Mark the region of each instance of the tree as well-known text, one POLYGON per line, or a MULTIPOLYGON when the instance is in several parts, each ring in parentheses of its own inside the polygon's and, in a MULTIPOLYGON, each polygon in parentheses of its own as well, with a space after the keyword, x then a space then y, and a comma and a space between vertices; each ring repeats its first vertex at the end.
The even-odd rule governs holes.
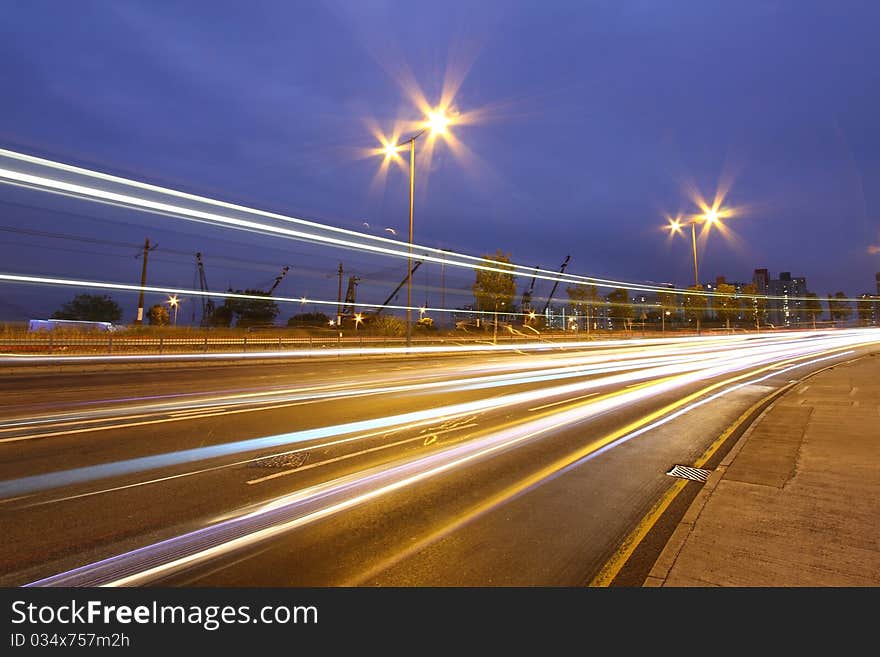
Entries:
POLYGON ((835 323, 840 322, 846 322, 849 318, 852 312, 850 302, 846 301, 846 293, 839 291, 832 296, 829 292, 828 297, 829 314, 831 321, 835 323))
POLYGON ((630 327, 634 315, 634 311, 628 295, 628 290, 621 288, 617 288, 606 294, 606 299, 609 305, 609 317, 612 321, 612 325, 617 322, 626 329, 630 327))
POLYGON ((289 318, 287 324, 288 327, 316 327, 327 328, 329 325, 330 317, 323 313, 319 312, 314 312, 310 313, 303 313, 297 314, 289 318))
POLYGON ((73 300, 63 305, 61 309, 55 312, 50 318, 56 319, 86 321, 117 322, 122 316, 122 308, 108 295, 101 296, 88 294, 75 295, 73 300))
POLYGON ((667 315, 671 318, 673 313, 677 313, 679 305, 678 298, 678 294, 674 292, 667 292, 661 291, 657 293, 660 316, 664 329, 667 315))
POLYGON ((159 326, 165 326, 169 324, 170 318, 170 314, 167 308, 161 304, 155 304, 149 308, 148 315, 148 320, 150 325, 159 326))
POLYGON ((231 326, 233 319, 233 311, 231 306, 224 303, 224 305, 216 307, 214 309, 207 318, 207 323, 209 327, 227 328, 231 326))
POLYGON ((822 304, 816 293, 808 292, 807 291, 804 303, 804 309, 806 314, 811 317, 813 330, 816 330, 816 321, 823 311, 822 304))
MULTIPOLYGON (((698 333, 700 332, 701 324, 708 305, 708 300, 706 296, 702 294, 689 294, 685 293, 682 300, 683 309, 686 318, 695 322, 698 333)), ((703 291, 703 285, 693 285, 686 289, 692 292, 699 292, 703 291)))
POLYGON ((231 297, 226 299, 224 305, 230 314, 236 318, 236 327, 246 327, 272 324, 279 313, 280 309, 276 302, 270 299, 264 291, 251 289, 242 291, 237 289, 236 294, 240 294, 252 296, 264 296, 266 299, 256 299, 231 297))
POLYGON ((716 295, 712 297, 712 304, 714 312, 720 319, 724 321, 727 329, 730 330, 730 319, 736 317, 739 309, 739 304, 737 299, 735 298, 736 290, 734 286, 726 283, 719 283, 716 288, 716 295))
POLYGON ((503 270, 504 271, 490 271, 483 269, 477 269, 475 282, 472 287, 475 300, 476 310, 496 313, 495 320, 497 326, 497 312, 511 312, 513 308, 513 301, 516 291, 515 278, 509 254, 505 254, 499 249, 494 256, 488 255, 483 255, 484 265, 503 270))
POLYGON ((406 334, 406 325, 405 321, 398 317, 390 315, 379 315, 372 320, 372 326, 374 331, 381 335, 392 337, 400 337, 406 334))
POLYGON ((744 317, 754 322, 756 330, 760 330, 761 322, 765 319, 767 301, 765 296, 759 295, 757 286, 753 283, 744 286, 742 290, 743 297, 741 301, 742 303, 742 310, 744 317))
POLYGON ((589 332, 592 319, 595 315, 595 307, 598 303, 600 299, 596 286, 583 284, 579 284, 574 286, 565 288, 569 298, 569 303, 572 310, 575 314, 585 316, 587 332, 589 332))

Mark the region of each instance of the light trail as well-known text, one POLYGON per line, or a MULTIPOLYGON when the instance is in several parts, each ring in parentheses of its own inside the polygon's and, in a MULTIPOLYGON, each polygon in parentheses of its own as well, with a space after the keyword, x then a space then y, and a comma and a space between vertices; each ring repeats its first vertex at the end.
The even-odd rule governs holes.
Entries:
MULTIPOLYGON (((257 543, 452 470, 498 454, 525 442, 549 435, 560 428, 638 401, 712 377, 708 372, 698 371, 682 375, 668 375, 656 382, 645 383, 642 389, 622 391, 595 402, 584 402, 575 407, 494 431, 487 435, 412 460, 371 468, 316 485, 270 502, 245 515, 35 582, 31 586, 126 586, 139 584, 257 543)), ((651 425, 674 411, 689 412, 698 398, 724 387, 713 398, 790 370, 824 360, 836 351, 836 358, 851 352, 842 340, 831 340, 804 353, 753 358, 750 366, 758 370, 734 374, 748 365, 711 367, 715 376, 727 377, 660 409, 599 440, 593 441, 573 454, 526 480, 532 486, 602 449, 645 433, 651 425), (787 364, 781 371, 771 369, 781 363, 787 364)))
MULTIPOLYGON (((92 410, 79 413, 17 418, 0 423, 0 444, 102 430, 109 430, 192 419, 192 413, 199 413, 198 417, 213 417, 248 412, 272 410, 313 402, 405 392, 409 393, 431 391, 443 393, 479 390, 574 378, 627 370, 662 364, 693 362, 693 356, 661 356, 650 358, 642 356, 637 363, 630 360, 620 363, 589 367, 581 365, 545 369, 531 368, 525 373, 510 373, 468 378, 464 381, 444 381, 336 390, 325 392, 304 392, 300 389, 262 394, 254 393, 213 397, 195 402, 191 401, 128 406, 92 410), (126 424, 113 424, 7 437, 2 435, 23 430, 31 431, 40 426, 62 427, 67 426, 92 425, 108 419, 115 422, 137 420, 126 424), (229 406, 256 403, 260 405, 242 409, 230 409, 229 406), (146 421, 158 414, 172 417, 146 421)), ((585 361, 596 360, 596 357, 579 359, 585 361)), ((327 387, 340 388, 345 384, 327 387)))
MULTIPOLYGON (((9 165, 25 166, 25 171, 0 166, 0 182, 56 194, 218 226, 266 235, 310 242, 407 259, 412 257, 407 245, 400 241, 331 226, 128 179, 0 148, 0 159, 5 158, 9 165), (211 211, 177 204, 182 200, 209 207, 211 211), (88 182, 93 185, 96 181, 111 186, 107 189, 80 183, 88 182), (252 218, 244 219, 234 214, 219 214, 218 209, 228 213, 240 213, 252 218), (133 195, 133 193, 147 193, 162 200, 133 195), (285 226, 265 223, 265 219, 280 222, 285 226)), ((630 290, 648 292, 672 292, 698 296, 715 297, 718 293, 705 290, 688 290, 641 283, 556 272, 512 263, 505 267, 492 266, 493 260, 422 245, 412 245, 419 252, 417 258, 433 263, 472 270, 477 269, 502 273, 511 273, 545 280, 610 288, 622 287, 630 290)), ((737 294, 738 299, 807 300, 800 297, 737 294)), ((859 300, 847 298, 839 301, 853 302, 859 300)))
MULTIPOLYGON (((409 429, 442 419, 448 419, 466 414, 519 405, 611 386, 622 386, 635 381, 658 379, 657 383, 644 383, 637 389, 626 389, 611 395, 612 401, 602 398, 587 405, 589 409, 579 411, 581 419, 693 383, 757 366, 772 368, 784 358, 805 358, 832 349, 862 344, 852 338, 846 339, 840 337, 781 349, 774 345, 755 347, 748 350, 736 349, 707 356, 702 362, 692 358, 686 363, 660 365, 591 380, 390 416, 227 443, 42 474, 0 482, 0 496, 8 498, 26 495, 45 490, 233 455, 237 453, 267 449, 353 434, 346 442, 376 435, 377 431, 409 429)), ((339 444, 334 440, 328 444, 339 444)))

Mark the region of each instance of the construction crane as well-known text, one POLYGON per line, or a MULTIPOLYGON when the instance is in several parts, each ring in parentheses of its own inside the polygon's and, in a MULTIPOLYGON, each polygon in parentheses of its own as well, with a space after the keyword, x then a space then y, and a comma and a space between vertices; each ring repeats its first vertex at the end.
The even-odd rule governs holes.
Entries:
MULTIPOLYGON (((544 307, 541 314, 545 316, 548 309, 557 288, 559 281, 555 281, 552 289, 547 299, 544 307)), ((571 256, 567 255, 564 260, 561 266, 559 274, 563 274, 571 256)))
POLYGON ((409 277, 413 275, 418 268, 422 263, 422 261, 417 261, 413 266, 410 272, 409 276, 405 276, 401 282, 381 305, 372 313, 376 317, 390 302, 407 281, 409 277))
POLYGON ((274 291, 278 286, 287 274, 289 270, 289 266, 284 266, 282 269, 280 274, 276 278, 274 282, 266 294, 267 296, 271 296, 274 291))
POLYGON ((199 277, 200 291, 202 292, 201 299, 202 312, 200 326, 205 327, 210 323, 210 319, 214 311, 214 300, 206 295, 209 291, 204 270, 201 252, 197 252, 196 257, 199 277))
POLYGON ((360 280, 360 278, 356 276, 350 276, 348 280, 348 284, 343 307, 342 306, 341 315, 343 318, 348 315, 354 315, 356 291, 356 288, 360 280))
POLYGON ((532 279, 530 285, 526 291, 524 291, 521 300, 521 308, 523 313, 527 313, 531 311, 531 301, 535 283, 536 279, 537 271, 538 267, 536 265, 536 274, 532 279))

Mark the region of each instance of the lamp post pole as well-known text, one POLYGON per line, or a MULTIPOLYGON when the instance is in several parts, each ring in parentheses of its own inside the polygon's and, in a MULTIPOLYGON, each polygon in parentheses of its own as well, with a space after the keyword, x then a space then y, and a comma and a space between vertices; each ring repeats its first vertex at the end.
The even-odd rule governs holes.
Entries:
POLYGON ((415 174, 415 143, 418 138, 430 129, 430 135, 437 135, 445 133, 450 121, 445 115, 442 108, 429 113, 423 128, 413 136, 401 143, 385 143, 382 150, 385 154, 386 158, 394 156, 399 149, 399 144, 409 143, 409 222, 407 271, 406 346, 410 348, 412 339, 412 267, 414 198, 415 174))
POLYGON ((415 139, 422 134, 421 132, 409 140, 410 146, 410 183, 409 206, 409 251, 407 269, 407 298, 406 321, 406 346, 411 347, 411 334, 412 330, 411 315, 412 275, 412 262, 413 228, 414 194, 415 166, 415 139))

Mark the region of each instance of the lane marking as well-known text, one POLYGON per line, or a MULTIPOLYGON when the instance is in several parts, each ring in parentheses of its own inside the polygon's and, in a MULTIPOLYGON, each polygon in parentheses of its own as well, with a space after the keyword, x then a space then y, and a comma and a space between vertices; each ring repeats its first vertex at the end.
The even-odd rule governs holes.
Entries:
MULTIPOLYGON (((33 503, 21 508, 27 508, 35 506, 40 506, 124 490, 229 468, 244 466, 263 460, 281 457, 311 450, 315 450, 382 435, 387 436, 411 428, 434 422, 434 418, 421 422, 366 434, 361 434, 316 445, 301 447, 278 453, 274 453, 231 463, 208 467, 177 474, 127 484, 33 503)), ((13 501, 33 497, 40 493, 32 493, 16 497, 0 499, 0 505, 8 504, 13 501)), ((457 417, 451 414, 450 418, 457 417)))
MULTIPOLYGON (((312 469, 370 453, 416 441, 423 440, 423 436, 420 435, 415 437, 343 455, 327 460, 311 464, 301 467, 287 470, 263 477, 247 481, 246 484, 251 485, 312 469)), ((435 443, 437 435, 443 434, 462 429, 479 426, 476 423, 466 425, 432 433, 433 441, 435 443)), ((432 443, 425 443, 426 446, 432 443)))
MULTIPOLYGON (((601 393, 597 392, 593 392, 588 394, 559 401, 527 409, 530 411, 535 411, 559 405, 576 401, 582 399, 595 396, 601 393)), ((634 384, 626 386, 626 388, 630 388, 638 386, 643 384, 634 384)))
MULTIPOLYGON (((667 490, 624 540, 612 556, 587 586, 593 587, 608 587, 640 544, 688 482, 679 479, 667 490)), ((702 467, 737 429, 761 406, 777 395, 782 396, 798 383, 789 383, 763 397, 752 405, 733 422, 704 452, 694 463, 694 467, 702 467)), ((844 361, 820 369, 801 378, 799 382, 844 363, 853 361, 844 361)), ((755 374, 765 371, 774 371, 780 369, 779 364, 751 373, 755 374)), ((830 351, 831 354, 848 349, 844 347, 830 351)), ((790 359, 788 363, 795 362, 799 359, 790 359)))

